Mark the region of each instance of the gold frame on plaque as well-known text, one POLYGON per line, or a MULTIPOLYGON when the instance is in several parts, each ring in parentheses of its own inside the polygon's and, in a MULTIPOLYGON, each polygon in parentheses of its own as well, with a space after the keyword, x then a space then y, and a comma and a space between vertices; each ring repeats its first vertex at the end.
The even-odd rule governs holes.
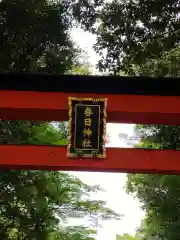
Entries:
MULTIPOLYGON (((72 158, 78 158, 76 157, 85 158, 93 158, 91 157, 100 158, 106 158, 106 151, 105 147, 106 141, 106 128, 107 110, 107 103, 108 99, 106 98, 83 98, 73 97, 69 97, 68 100, 69 113, 68 130, 68 140, 67 153, 67 157, 72 158), (104 104, 103 111, 103 136, 101 136, 102 140, 102 146, 103 154, 99 154, 94 152, 94 154, 92 150, 92 154, 85 154, 81 152, 73 153, 70 152, 70 151, 72 144, 72 126, 73 108, 72 103, 73 99, 75 101, 84 101, 97 102, 97 103, 101 102, 104 104)), ((83 152, 83 149, 82 150, 83 152)))

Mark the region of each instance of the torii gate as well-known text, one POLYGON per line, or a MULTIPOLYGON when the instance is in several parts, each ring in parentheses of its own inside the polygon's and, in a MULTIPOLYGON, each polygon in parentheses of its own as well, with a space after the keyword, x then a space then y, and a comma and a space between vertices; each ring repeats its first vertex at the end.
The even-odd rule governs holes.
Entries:
MULTIPOLYGON (((35 74, 23 73, 21 74, 4 72, 0 74, 0 120, 31 120, 54 121, 61 121, 68 120, 68 97, 91 98, 108 98, 107 122, 114 123, 155 124, 180 125, 180 79, 166 78, 129 77, 97 76, 71 76, 67 75, 35 74)), ((94 171, 119 172, 166 173, 171 174, 176 173, 180 173, 180 151, 172 150, 125 149, 121 148, 108 148, 106 158, 102 159, 85 158, 71 159, 67 158, 67 147, 55 146, 9 145, 0 145, 0 168, 61 170, 82 171, 94 171)))

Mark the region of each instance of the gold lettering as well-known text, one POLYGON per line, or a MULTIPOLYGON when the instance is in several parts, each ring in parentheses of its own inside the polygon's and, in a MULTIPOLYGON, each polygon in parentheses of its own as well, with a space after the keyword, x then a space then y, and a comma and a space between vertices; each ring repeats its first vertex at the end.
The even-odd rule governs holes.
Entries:
POLYGON ((92 135, 92 131, 89 127, 88 129, 84 129, 83 131, 84 135, 90 137, 92 135))
POLYGON ((89 126, 90 128, 91 124, 91 119, 89 118, 87 118, 84 120, 85 126, 89 126))
POLYGON ((84 114, 86 117, 90 117, 93 113, 91 108, 90 107, 86 107, 85 112, 84 110, 84 114))
POLYGON ((91 143, 91 141, 87 139, 84 139, 82 142, 83 149, 84 148, 92 148, 91 143))

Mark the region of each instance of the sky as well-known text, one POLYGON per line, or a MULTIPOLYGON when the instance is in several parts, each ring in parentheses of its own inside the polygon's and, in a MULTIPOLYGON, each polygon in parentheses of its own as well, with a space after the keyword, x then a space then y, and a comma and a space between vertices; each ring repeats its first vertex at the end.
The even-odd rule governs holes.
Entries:
MULTIPOLYGON (((126 173, 105 173, 75 172, 71 173, 75 175, 79 178, 85 183, 91 185, 98 184, 106 191, 102 193, 93 194, 91 199, 96 199, 103 200, 107 202, 107 206, 119 213, 124 215, 120 221, 112 221, 99 222, 102 226, 98 231, 96 239, 99 240, 116 240, 116 234, 120 234, 127 233, 134 235, 145 213, 140 209, 140 205, 138 201, 134 199, 131 195, 126 194, 124 187, 126 182, 126 173)), ((82 49, 86 50, 89 57, 89 61, 94 67, 94 71, 97 73, 95 70, 95 66, 99 58, 97 54, 93 50, 93 46, 96 40, 95 36, 78 28, 74 28, 72 31, 72 36, 73 40, 79 44, 82 49)), ((110 141, 107 147, 128 147, 127 142, 121 141, 118 135, 120 133, 126 133, 130 136, 132 136, 134 131, 134 124, 108 124, 107 131, 110 136, 110 141)), ((81 221, 78 223, 81 224, 81 221)))

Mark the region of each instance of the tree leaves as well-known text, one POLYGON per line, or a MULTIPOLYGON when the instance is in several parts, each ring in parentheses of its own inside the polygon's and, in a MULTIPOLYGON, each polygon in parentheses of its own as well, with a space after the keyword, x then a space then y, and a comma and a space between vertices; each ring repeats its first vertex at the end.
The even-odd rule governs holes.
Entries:
POLYGON ((95 48, 96 52, 103 56, 98 64, 104 72, 105 69, 119 73, 120 68, 130 74, 129 68, 132 68, 134 64, 139 65, 143 64, 148 60, 159 58, 161 57, 163 53, 178 45, 180 36, 179 27, 179 20, 177 13, 179 10, 179 1, 170 2, 161 0, 157 2, 150 0, 126 1, 126 2, 114 0, 112 2, 104 4, 99 15, 100 26, 96 33, 97 35, 97 42, 95 48))
MULTIPOLYGON (((1 207, 0 212, 0 239, 10 237, 14 240, 19 239, 54 239, 68 239, 89 240, 94 239, 88 234, 88 229, 80 228, 67 228, 65 223, 71 218, 87 218, 93 223, 98 218, 103 219, 119 219, 120 216, 110 209, 106 207, 106 202, 94 200, 90 200, 90 193, 102 190, 99 186, 89 186, 77 178, 67 173, 59 172, 12 170, 0 171, 0 203, 1 207)), ((63 141, 67 133, 62 131, 65 127, 64 123, 56 125, 44 123, 36 126, 26 121, 0 121, 1 128, 1 142, 6 143, 17 143, 17 135, 18 137, 18 144, 22 142, 28 144, 48 144, 57 143, 58 139, 63 141), (6 142, 4 142, 3 134, 5 134, 6 142)))
POLYGON ((126 234, 120 235, 116 235, 116 240, 141 240, 142 239, 141 236, 140 237, 138 233, 134 236, 132 236, 128 234, 124 233, 126 234))
POLYGON ((0 3, 0 35, 1 39, 0 54, 0 70, 21 71, 37 71, 53 73, 64 73, 70 70, 79 53, 79 49, 72 40, 69 33, 71 29, 77 22, 86 28, 90 28, 95 21, 96 12, 98 7, 102 4, 102 0, 88 1, 51 1, 41 0, 37 1, 3 0, 0 3), (78 12, 74 10, 78 8, 78 12))
MULTIPOLYGON (((145 210, 146 214, 145 219, 143 219, 140 229, 139 229, 145 239, 152 240, 150 239, 165 240, 179 239, 179 226, 180 222, 179 217, 180 208, 179 210, 180 187, 180 180, 179 176, 161 175, 151 175, 135 174, 133 175, 129 174, 127 184, 127 192, 138 198, 141 203, 142 208, 145 210)), ((180 130, 179 126, 155 125, 137 125, 136 127, 141 136, 141 141, 137 147, 162 149, 179 149, 180 130)), ((179 76, 179 47, 173 47, 170 51, 163 53, 163 57, 149 60, 142 65, 136 66, 135 73, 150 76, 179 76)))
MULTIPOLYGON (((133 194, 133 196, 138 198, 140 202, 142 207, 146 212, 146 216, 142 223, 140 230, 146 239, 160 239, 164 240, 166 239, 170 240, 179 238, 179 222, 180 224, 179 215, 180 210, 179 207, 180 180, 179 176, 162 175, 138 174, 129 174, 126 189, 127 187, 127 192, 133 194)), ((175 149, 179 148, 179 127, 163 126, 139 125, 138 129, 141 133, 142 138, 141 147, 148 148, 175 149)))

